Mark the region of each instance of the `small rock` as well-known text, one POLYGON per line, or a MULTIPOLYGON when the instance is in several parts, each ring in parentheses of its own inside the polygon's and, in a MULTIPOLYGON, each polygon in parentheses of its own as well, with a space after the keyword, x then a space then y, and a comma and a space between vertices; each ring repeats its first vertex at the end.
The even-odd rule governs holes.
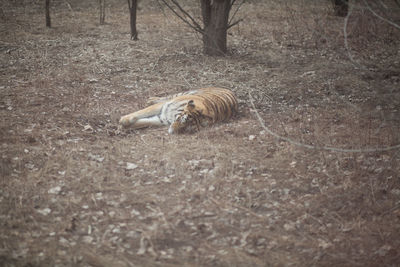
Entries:
POLYGON ((218 250, 218 253, 221 255, 227 255, 228 253, 228 251, 221 249, 222 250, 218 250))
POLYGON ((51 209, 49 208, 43 208, 45 209, 41 209, 37 210, 37 212, 45 216, 46 216, 51 213, 51 209))
POLYGON ((62 237, 60 237, 59 242, 62 244, 68 244, 69 242, 66 238, 62 237))
POLYGON ((25 167, 31 170, 34 169, 35 165, 31 163, 27 163, 26 162, 25 167))
POLYGON ((93 239, 93 237, 89 236, 84 236, 82 239, 83 242, 88 244, 92 243, 93 239))
POLYGON ((137 165, 136 164, 127 162, 126 165, 126 169, 128 170, 132 170, 137 168, 139 166, 137 165))
POLYGON ((87 124, 89 125, 85 125, 83 131, 92 132, 94 131, 91 125, 87 124))
POLYGON ((316 71, 308 71, 306 72, 301 75, 301 77, 308 76, 315 76, 316 71))
POLYGON ((287 223, 283 225, 284 229, 287 231, 291 231, 295 230, 295 224, 291 222, 292 223, 287 223))
POLYGON ((95 214, 99 216, 103 216, 104 214, 104 212, 102 211, 97 211, 95 214))
POLYGON ((197 168, 199 166, 200 162, 201 161, 197 160, 193 159, 194 160, 189 160, 188 162, 190 166, 191 169, 193 170, 197 168))
POLYGON ((255 139, 257 137, 254 135, 250 135, 248 139, 250 140, 248 141, 251 141, 255 139))
POLYGON ((61 190, 61 187, 59 186, 55 186, 57 187, 54 187, 48 190, 48 193, 51 194, 59 194, 61 190))
POLYGON ((383 245, 383 246, 374 252, 374 254, 378 254, 377 255, 382 257, 386 256, 386 254, 393 248, 389 245, 383 245))
POLYGON ((327 249, 333 245, 331 243, 321 239, 320 238, 318 243, 320 244, 318 246, 323 249, 327 249))
POLYGON ((400 196, 400 189, 395 189, 391 190, 391 193, 397 196, 400 196))
POLYGON ((284 188, 283 191, 284 194, 287 195, 290 193, 290 189, 286 188, 284 188))
POLYGON ((211 170, 207 169, 202 169, 201 171, 200 169, 200 174, 206 174, 211 170))
POLYGON ((135 209, 132 209, 130 213, 132 214, 130 215, 139 216, 140 214, 140 212, 135 209))
POLYGON ((193 247, 191 246, 183 246, 182 248, 185 252, 189 252, 193 251, 193 247))
POLYGON ((94 155, 90 153, 88 155, 89 159, 96 161, 100 163, 104 161, 104 157, 102 157, 98 155, 94 155))
POLYGON ((138 238, 140 235, 140 233, 135 231, 130 231, 125 235, 128 237, 133 238, 131 237, 138 238))

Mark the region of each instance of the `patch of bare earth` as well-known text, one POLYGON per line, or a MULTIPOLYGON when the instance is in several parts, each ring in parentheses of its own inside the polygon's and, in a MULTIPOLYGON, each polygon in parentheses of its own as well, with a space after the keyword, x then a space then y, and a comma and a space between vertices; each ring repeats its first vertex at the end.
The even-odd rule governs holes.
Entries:
POLYGON ((400 144, 400 83, 399 31, 359 7, 349 19, 348 51, 344 46, 343 18, 334 17, 327 1, 251 1, 243 5, 239 15, 246 19, 229 33, 230 56, 218 58, 202 56, 201 39, 169 13, 161 11, 155 3, 144 5, 138 15, 139 42, 130 41, 126 4, 107 0, 106 26, 98 25, 96 2, 71 1, 54 1, 52 11, 53 29, 45 29, 41 3, 34 1, 11 1, 0 4, 0 151, 0 261, 2 266, 274 266, 286 265, 307 266, 397 266, 400 261, 400 149, 362 153, 350 153, 310 149, 277 139, 269 134, 267 130, 301 144, 348 149, 384 148, 400 144), (117 121, 120 116, 144 107, 148 96, 160 96, 206 86, 219 86, 232 89, 240 99, 240 114, 235 120, 188 135, 168 136, 166 128, 117 131, 117 121), (262 127, 250 102, 249 91, 257 111, 267 128, 262 127))

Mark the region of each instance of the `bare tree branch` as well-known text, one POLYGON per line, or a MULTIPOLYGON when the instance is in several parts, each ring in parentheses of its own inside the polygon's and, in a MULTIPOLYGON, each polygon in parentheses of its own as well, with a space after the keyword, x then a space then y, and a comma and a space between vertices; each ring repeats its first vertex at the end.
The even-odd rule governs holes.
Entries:
POLYGON ((350 49, 348 43, 348 36, 347 31, 348 21, 352 13, 354 6, 355 2, 350 0, 348 4, 349 5, 349 9, 346 16, 344 20, 343 30, 344 40, 345 47, 349 58, 355 67, 362 69, 366 69, 366 68, 355 61, 350 51, 350 49))
POLYGON ((200 33, 203 34, 204 32, 202 28, 195 20, 192 16, 181 7, 179 3, 174 0, 169 0, 183 13, 181 14, 174 9, 167 1, 168 0, 161 0, 173 13, 191 28, 200 33))
POLYGON ((383 4, 382 0, 379 0, 380 5, 385 9, 386 9, 387 11, 388 7, 384 2, 383 4))
MULTIPOLYGON (((242 2, 238 4, 237 8, 236 9, 230 19, 228 23, 228 29, 232 27, 242 21, 244 20, 242 19, 240 19, 233 23, 232 22, 235 16, 239 10, 240 8, 246 0, 242 0, 242 2)), ((232 0, 231 5, 231 9, 233 5, 236 1, 236 0, 232 0)))
POLYGON ((165 17, 166 17, 166 13, 165 13, 164 9, 159 0, 154 1, 157 3, 158 7, 164 16, 165 17))
POLYGON ((368 10, 375 16, 391 25, 400 30, 400 26, 397 24, 387 19, 386 19, 378 14, 371 8, 366 0, 363 0, 363 1, 365 4, 368 10))
POLYGON ((192 21, 193 25, 199 29, 203 29, 202 28, 199 23, 197 23, 195 19, 187 12, 182 8, 176 0, 169 0, 171 1, 178 7, 180 11, 192 21))
POLYGON ((227 29, 228 29, 234 26, 243 21, 243 19, 238 19, 238 20, 234 22, 229 24, 227 27, 227 29))

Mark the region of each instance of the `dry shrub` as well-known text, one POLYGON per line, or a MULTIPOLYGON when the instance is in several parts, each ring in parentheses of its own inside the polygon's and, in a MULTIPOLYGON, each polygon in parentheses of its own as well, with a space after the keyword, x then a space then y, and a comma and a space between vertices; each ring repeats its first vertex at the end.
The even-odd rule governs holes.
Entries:
MULTIPOLYGON (((281 14, 286 20, 285 31, 284 35, 277 29, 275 37, 278 41, 282 41, 287 45, 310 47, 321 49, 338 49, 344 51, 344 24, 346 18, 334 16, 332 5, 327 1, 322 4, 318 1, 298 1, 282 3, 285 13, 281 14)), ((347 31, 347 36, 351 50, 356 52, 366 60, 371 57, 378 57, 382 55, 390 55, 396 51, 386 51, 387 47, 394 48, 400 39, 400 30, 383 19, 393 22, 399 21, 400 8, 392 1, 367 1, 368 5, 361 1, 354 1, 354 5, 351 13, 348 18, 347 31), (383 17, 378 19, 370 10, 383 17)))

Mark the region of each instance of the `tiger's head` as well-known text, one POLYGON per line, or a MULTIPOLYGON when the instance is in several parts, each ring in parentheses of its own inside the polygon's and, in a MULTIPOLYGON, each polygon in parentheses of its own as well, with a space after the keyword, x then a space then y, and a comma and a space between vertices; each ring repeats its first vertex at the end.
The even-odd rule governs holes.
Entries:
POLYGON ((196 130, 199 130, 200 124, 200 118, 201 112, 197 110, 193 100, 190 100, 183 109, 184 110, 180 113, 176 115, 175 120, 170 126, 167 133, 171 134, 187 132, 192 132, 196 130))

